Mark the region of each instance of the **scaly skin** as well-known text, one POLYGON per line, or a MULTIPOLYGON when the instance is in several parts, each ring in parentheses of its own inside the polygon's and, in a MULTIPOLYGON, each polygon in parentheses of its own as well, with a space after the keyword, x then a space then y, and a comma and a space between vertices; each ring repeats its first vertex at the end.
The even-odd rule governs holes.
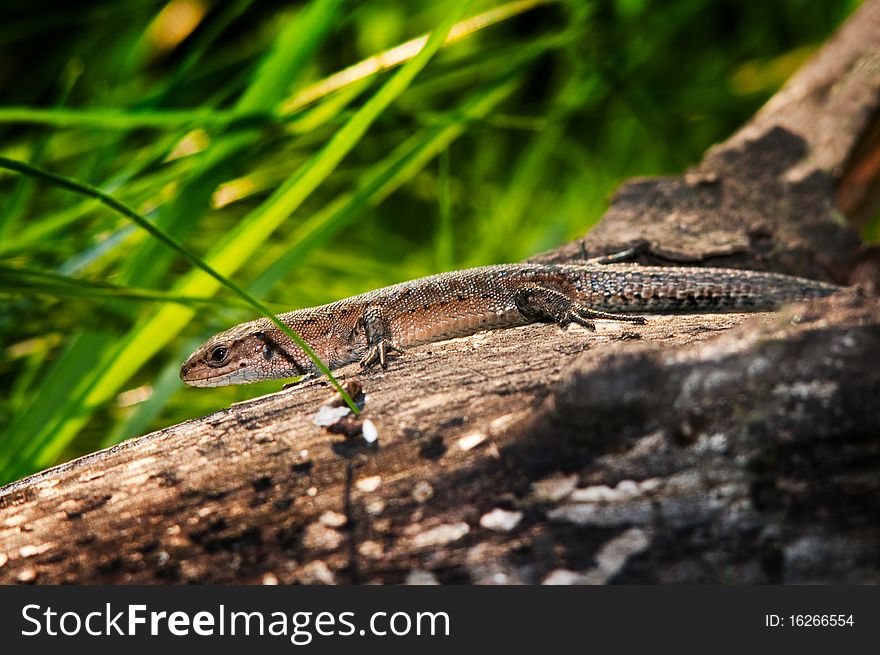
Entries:
MULTIPOLYGON (((831 295, 839 286, 775 273, 714 268, 658 267, 614 264, 556 265, 530 264, 505 264, 444 273, 409 281, 317 307, 283 313, 278 317, 298 333, 331 369, 355 362, 386 365, 386 352, 488 330, 518 326, 534 322, 555 322, 564 327, 572 321, 594 330, 593 319, 600 318, 645 323, 644 319, 631 313, 769 311, 783 303, 831 295)), ((181 367, 181 380, 192 386, 218 386, 292 377, 317 371, 310 359, 265 317, 236 326, 206 341, 181 367)))

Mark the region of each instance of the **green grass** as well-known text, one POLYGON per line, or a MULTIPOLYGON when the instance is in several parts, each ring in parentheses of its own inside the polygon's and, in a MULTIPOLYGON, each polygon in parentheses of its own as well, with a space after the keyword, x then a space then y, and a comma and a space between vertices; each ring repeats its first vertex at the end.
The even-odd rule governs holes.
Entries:
POLYGON ((639 0, 597 2, 537 0, 415 3, 398 0, 364 3, 335 0, 283 3, 124 0, 82 12, 33 10, 27 3, 7 2, 0 11, 0 84, 6 88, 0 108, 0 157, 48 171, 41 179, 0 171, 0 483, 74 456, 280 387, 277 382, 212 390, 184 388, 177 378, 178 364, 204 337, 257 314, 256 306, 277 311, 321 303, 412 277, 457 267, 517 260, 581 234, 600 216, 613 189, 628 176, 678 172, 743 122, 856 5, 792 0, 761 4, 684 0, 664 8, 639 0), (172 33, 169 6, 196 10, 190 32, 175 41, 157 39, 172 33), (433 35, 425 48, 393 48, 428 32, 433 35), (483 18, 452 29, 453 40, 443 45, 443 35, 463 16, 483 18), (221 279, 257 301, 247 306, 221 279))

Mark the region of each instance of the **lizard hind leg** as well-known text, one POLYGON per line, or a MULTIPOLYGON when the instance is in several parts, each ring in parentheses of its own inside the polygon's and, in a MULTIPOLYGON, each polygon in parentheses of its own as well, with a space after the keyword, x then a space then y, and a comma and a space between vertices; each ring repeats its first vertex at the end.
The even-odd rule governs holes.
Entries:
POLYGON ((605 319, 623 321, 641 324, 647 323, 645 318, 639 316, 611 313, 593 309, 578 302, 569 296, 561 292, 537 285, 526 285, 516 291, 514 297, 515 303, 520 312, 528 319, 538 322, 554 322, 563 328, 574 322, 592 331, 596 329, 593 319, 605 319))
POLYGON ((400 348, 396 347, 392 340, 393 334, 389 323, 381 306, 377 305, 370 305, 365 309, 363 314, 358 321, 358 327, 362 328, 366 337, 367 345, 367 352, 359 363, 363 368, 379 363, 382 368, 387 368, 387 354, 391 352, 401 352, 400 348))
POLYGON ((537 285, 530 284, 517 289, 514 295, 514 301, 517 308, 524 317, 534 322, 554 322, 565 329, 570 323, 575 322, 590 330, 595 332, 595 325, 582 310, 571 297, 558 291, 537 285))

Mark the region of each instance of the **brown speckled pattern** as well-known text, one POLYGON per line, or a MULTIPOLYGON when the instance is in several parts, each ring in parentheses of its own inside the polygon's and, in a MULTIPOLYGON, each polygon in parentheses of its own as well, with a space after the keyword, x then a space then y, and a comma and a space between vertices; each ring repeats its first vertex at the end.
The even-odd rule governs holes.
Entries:
MULTIPOLYGON (((514 304, 514 292, 526 285, 537 285, 558 291, 593 309, 620 313, 758 311, 772 310, 782 303, 829 295, 839 288, 827 283, 773 273, 717 268, 649 267, 625 264, 578 265, 505 264, 443 273, 394 285, 318 307, 296 310, 279 317, 300 334, 332 369, 361 359, 368 350, 364 333, 356 324, 369 306, 380 306, 390 327, 393 345, 402 348, 471 334, 483 330, 511 327, 529 323, 514 304)), ((195 386, 215 386, 289 377, 316 370, 307 357, 265 318, 244 323, 213 337, 190 357, 181 369, 181 380, 195 386), (230 350, 229 362, 221 367, 206 364, 208 356, 219 344, 230 350), (261 332, 263 339, 253 338, 261 332)))

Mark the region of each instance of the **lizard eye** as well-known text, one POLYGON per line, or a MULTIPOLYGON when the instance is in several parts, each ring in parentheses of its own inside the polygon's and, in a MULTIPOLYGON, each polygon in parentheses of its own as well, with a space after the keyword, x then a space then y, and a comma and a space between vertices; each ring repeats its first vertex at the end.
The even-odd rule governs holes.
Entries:
POLYGON ((213 366, 221 366, 228 360, 229 354, 228 348, 224 346, 216 346, 211 351, 208 358, 207 363, 213 366))

